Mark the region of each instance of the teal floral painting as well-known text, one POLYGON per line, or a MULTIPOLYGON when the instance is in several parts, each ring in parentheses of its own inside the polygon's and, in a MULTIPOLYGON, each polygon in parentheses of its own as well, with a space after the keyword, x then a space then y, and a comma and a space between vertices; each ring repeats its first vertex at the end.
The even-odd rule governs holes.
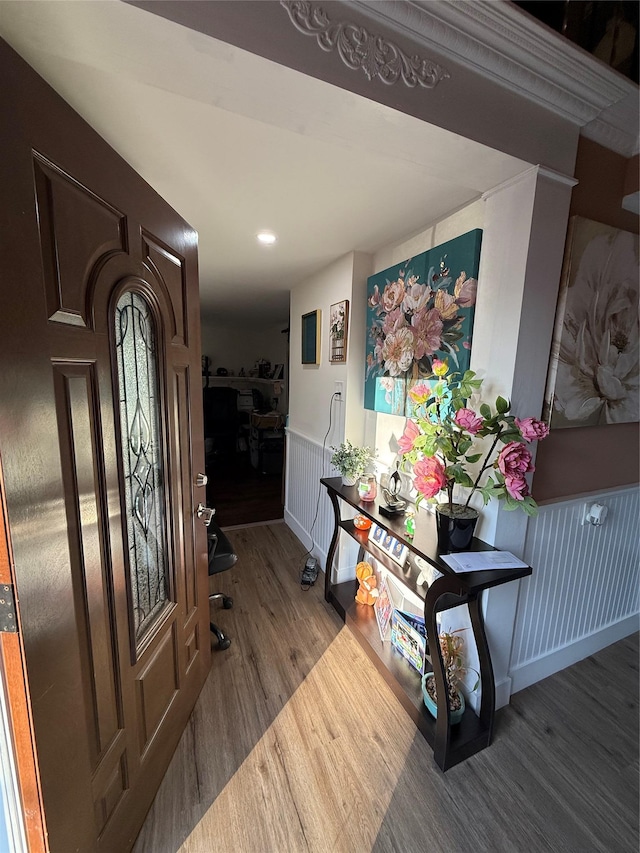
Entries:
POLYGON ((469 367, 482 231, 476 229, 368 278, 365 408, 391 414, 410 415, 412 408, 408 395, 410 388, 417 382, 431 376, 433 359, 446 359, 451 368, 462 373, 469 367))

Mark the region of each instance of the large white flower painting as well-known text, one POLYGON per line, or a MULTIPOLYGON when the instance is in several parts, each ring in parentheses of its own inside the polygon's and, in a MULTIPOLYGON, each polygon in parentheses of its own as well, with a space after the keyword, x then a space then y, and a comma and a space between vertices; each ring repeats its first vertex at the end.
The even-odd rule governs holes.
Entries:
POLYGON ((638 421, 640 417, 639 384, 639 243, 637 235, 579 217, 573 217, 558 307, 546 402, 552 428, 600 425, 638 421))

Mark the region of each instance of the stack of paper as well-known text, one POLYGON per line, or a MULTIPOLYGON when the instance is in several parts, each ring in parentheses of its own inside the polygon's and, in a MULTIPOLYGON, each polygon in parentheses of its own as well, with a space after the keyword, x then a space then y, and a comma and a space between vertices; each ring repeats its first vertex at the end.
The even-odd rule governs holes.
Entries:
POLYGON ((528 568, 528 566, 509 551, 496 551, 462 552, 454 554, 441 555, 441 559, 456 573, 460 573, 487 570, 522 568, 528 568))

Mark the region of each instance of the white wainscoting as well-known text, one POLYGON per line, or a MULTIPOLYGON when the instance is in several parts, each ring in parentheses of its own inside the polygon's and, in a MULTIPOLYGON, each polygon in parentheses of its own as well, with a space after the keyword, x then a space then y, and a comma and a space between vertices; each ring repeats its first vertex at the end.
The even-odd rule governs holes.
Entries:
POLYGON ((333 510, 325 488, 320 483, 320 477, 336 476, 330 462, 333 452, 294 430, 287 428, 285 513, 285 521, 306 548, 318 558, 324 571, 327 555, 334 527, 334 519, 333 510), (310 535, 313 527, 313 545, 310 535))
POLYGON ((523 559, 534 568, 532 576, 521 581, 509 672, 512 679, 512 692, 516 692, 638 630, 640 605, 639 489, 635 487, 582 496, 578 499, 541 506, 539 515, 529 523, 523 559), (609 510, 602 526, 582 525, 585 505, 601 503, 609 510))

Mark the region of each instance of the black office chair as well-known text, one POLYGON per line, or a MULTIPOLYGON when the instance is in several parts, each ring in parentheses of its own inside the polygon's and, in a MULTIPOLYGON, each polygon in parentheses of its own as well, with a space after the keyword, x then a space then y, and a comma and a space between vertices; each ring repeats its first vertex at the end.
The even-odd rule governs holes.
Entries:
MULTIPOLYGON (((208 576, 230 569, 237 561, 237 557, 229 540, 212 518, 207 528, 208 546, 208 576)), ((214 623, 210 622, 211 631, 218 637, 218 650, 226 650, 230 645, 231 641, 214 623)), ((221 593, 214 593, 209 595, 209 601, 222 599, 224 609, 232 609, 234 599, 221 593)))

